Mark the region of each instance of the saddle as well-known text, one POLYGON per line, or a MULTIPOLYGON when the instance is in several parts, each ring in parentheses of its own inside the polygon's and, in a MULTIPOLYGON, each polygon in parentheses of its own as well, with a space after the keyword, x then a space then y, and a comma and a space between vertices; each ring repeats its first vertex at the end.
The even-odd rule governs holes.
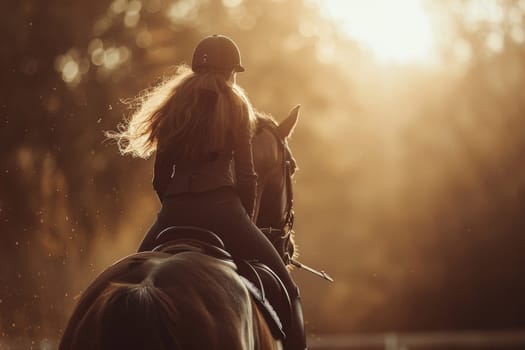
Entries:
POLYGON ((250 293, 258 308, 265 319, 273 335, 277 339, 285 340, 286 336, 284 331, 291 322, 291 312, 292 308, 289 295, 280 278, 267 266, 257 261, 250 261, 234 257, 226 250, 223 242, 220 237, 211 231, 202 228, 190 226, 173 226, 165 229, 158 234, 155 240, 155 251, 173 254, 190 251, 197 252, 223 260, 233 261, 237 267, 237 272, 250 293))

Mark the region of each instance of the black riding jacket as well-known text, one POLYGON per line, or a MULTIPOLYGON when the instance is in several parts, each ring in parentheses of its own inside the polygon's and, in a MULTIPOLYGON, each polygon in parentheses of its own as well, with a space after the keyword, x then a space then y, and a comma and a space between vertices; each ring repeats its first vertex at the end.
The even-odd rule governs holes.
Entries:
POLYGON ((248 215, 252 218, 253 214, 255 201, 257 176, 254 169, 254 164, 252 151, 251 136, 247 133, 237 138, 233 145, 226 150, 211 152, 205 157, 198 160, 178 159, 171 151, 157 152, 154 168, 153 186, 161 202, 165 198, 185 193, 194 193, 203 192, 223 187, 231 187, 235 188, 248 215))

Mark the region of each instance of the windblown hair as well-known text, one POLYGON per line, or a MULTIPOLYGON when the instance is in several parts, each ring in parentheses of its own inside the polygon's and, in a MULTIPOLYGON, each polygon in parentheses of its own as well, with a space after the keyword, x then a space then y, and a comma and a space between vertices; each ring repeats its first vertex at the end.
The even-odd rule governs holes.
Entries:
POLYGON ((195 74, 186 64, 178 67, 175 75, 166 79, 155 87, 145 91, 129 102, 134 111, 129 119, 118 126, 118 131, 107 132, 106 136, 117 141, 121 153, 143 158, 147 158, 155 151, 162 152, 168 148, 175 155, 190 159, 198 158, 209 152, 221 150, 234 141, 239 133, 253 133, 256 118, 252 106, 241 87, 227 79, 224 72, 210 71, 195 74))

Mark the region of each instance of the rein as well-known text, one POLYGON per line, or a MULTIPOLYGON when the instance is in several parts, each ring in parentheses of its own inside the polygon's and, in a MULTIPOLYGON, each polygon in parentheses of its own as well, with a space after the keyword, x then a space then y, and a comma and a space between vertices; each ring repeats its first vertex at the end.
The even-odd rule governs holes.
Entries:
POLYGON ((292 231, 294 223, 295 217, 293 206, 293 197, 292 176, 291 161, 285 159, 288 154, 287 149, 287 145, 286 140, 280 139, 281 146, 283 158, 284 174, 287 198, 287 202, 285 211, 284 216, 284 222, 282 230, 292 231))

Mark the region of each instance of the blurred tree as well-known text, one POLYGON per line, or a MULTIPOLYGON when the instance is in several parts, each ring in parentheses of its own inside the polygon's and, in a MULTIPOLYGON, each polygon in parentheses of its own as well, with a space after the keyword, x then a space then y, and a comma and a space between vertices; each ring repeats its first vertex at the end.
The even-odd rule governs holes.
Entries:
MULTIPOLYGON (((0 53, 0 62, 4 68, 1 76, 2 118, 1 140, 2 179, 0 183, 1 227, 2 234, 0 246, 3 263, 1 269, 2 283, 0 311, 1 317, 0 327, 7 333, 37 333, 48 324, 45 320, 64 317, 59 305, 67 288, 67 281, 62 280, 63 274, 54 273, 65 269, 62 264, 79 251, 68 250, 70 239, 79 240, 84 246, 88 238, 75 231, 89 232, 93 224, 88 215, 93 213, 80 203, 92 203, 92 192, 88 191, 93 174, 86 165, 91 150, 86 148, 87 139, 94 140, 95 136, 85 132, 94 129, 95 116, 102 105, 87 105, 86 90, 70 91, 53 68, 58 55, 82 41, 89 32, 94 14, 102 10, 101 6, 78 1, 69 2, 51 1, 44 3, 32 1, 11 1, 6 4, 1 16, 2 33, 10 45, 0 53)), ((99 98, 104 99, 104 92, 99 90, 99 98)))
POLYGON ((1 79, 0 224, 0 327, 2 335, 57 336, 80 292, 93 276, 114 260, 133 251, 159 205, 150 187, 151 163, 119 157, 115 146, 103 144, 103 130, 114 129, 128 107, 120 100, 133 96, 191 57, 192 48, 202 36, 218 32, 233 36, 240 46, 247 72, 237 77, 257 107, 280 117, 298 102, 303 106, 301 123, 290 143, 301 168, 296 181, 297 233, 303 260, 333 273, 338 283, 327 286, 304 274, 296 273, 304 295, 309 332, 522 327, 524 283, 517 278, 523 270, 525 192, 524 143, 524 80, 523 7, 519 1, 500 2, 503 21, 473 20, 467 14, 474 1, 433 2, 433 9, 442 14, 445 43, 444 68, 438 72, 421 71, 413 67, 379 66, 321 14, 312 1, 114 0, 110 2, 8 1, 0 22, 3 34, 9 39, 8 50, 0 51, 1 79))
MULTIPOLYGON (((171 66, 189 59, 194 44, 204 35, 217 32, 233 35, 242 47, 250 81, 245 84, 259 106, 284 114, 305 92, 295 88, 304 78, 304 70, 311 69, 311 81, 320 77, 316 52, 319 40, 313 35, 305 37, 299 32, 305 28, 314 33, 321 24, 315 7, 303 5, 302 1, 243 2, 213 1, 114 0, 110 3, 73 1, 66 4, 56 1, 42 3, 27 0, 9 3, 1 16, 4 35, 9 37, 9 50, 3 51, 0 63, 8 69, 2 73, 2 141, 2 181, 0 187, 2 231, 6 233, 1 236, 3 286, 0 294, 1 328, 4 335, 60 335, 55 332, 66 318, 75 298, 93 275, 121 254, 132 251, 153 214, 156 204, 148 181, 149 163, 119 158, 115 147, 102 147, 102 131, 113 128, 126 110, 120 98, 132 96, 152 82, 171 66), (104 254, 100 249, 119 242, 122 246, 104 254), (289 60, 288 55, 297 55, 301 60, 289 60)), ((319 94, 314 88, 307 94, 319 94)))
POLYGON ((407 171, 419 181, 411 183, 409 202, 427 207, 426 212, 419 212, 418 218, 411 212, 398 214, 413 217, 407 219, 412 228, 423 233, 415 245, 421 252, 416 257, 427 265, 428 277, 403 290, 405 319, 398 323, 401 328, 440 329, 445 319, 448 327, 456 329, 499 329, 525 326, 522 316, 525 304, 520 296, 525 293, 525 283, 519 276, 523 274, 525 241, 525 169, 523 161, 525 153, 525 142, 522 136, 525 126, 524 109, 525 54, 523 37, 515 33, 525 33, 524 9, 520 1, 511 1, 495 3, 476 1, 453 2, 434 2, 450 25, 449 44, 445 47, 448 60, 456 61, 458 57, 450 56, 458 46, 469 52, 468 60, 460 63, 465 68, 453 77, 454 84, 436 101, 423 107, 421 113, 426 116, 406 129, 406 134, 413 146, 408 153, 407 171), (497 10, 485 13, 486 7, 497 10))

